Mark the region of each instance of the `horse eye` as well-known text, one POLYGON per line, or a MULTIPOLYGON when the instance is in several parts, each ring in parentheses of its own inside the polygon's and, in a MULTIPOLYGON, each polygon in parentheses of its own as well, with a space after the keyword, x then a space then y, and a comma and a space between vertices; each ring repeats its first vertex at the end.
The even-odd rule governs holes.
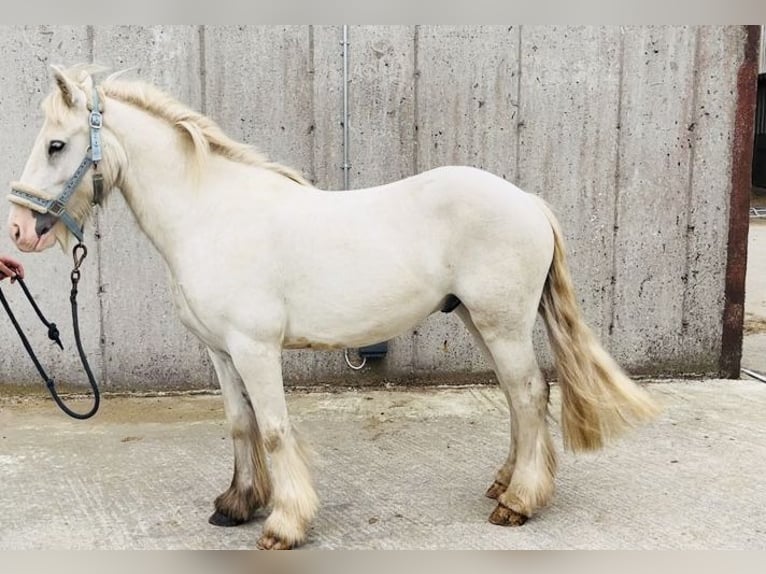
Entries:
POLYGON ((48 155, 51 156, 60 151, 65 147, 65 142, 58 140, 52 140, 49 144, 48 151, 48 155))

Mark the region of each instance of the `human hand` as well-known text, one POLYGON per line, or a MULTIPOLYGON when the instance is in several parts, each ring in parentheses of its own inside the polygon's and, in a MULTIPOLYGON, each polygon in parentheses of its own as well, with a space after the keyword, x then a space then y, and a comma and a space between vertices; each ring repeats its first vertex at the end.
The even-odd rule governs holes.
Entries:
POLYGON ((0 256, 0 282, 7 277, 11 277, 11 282, 14 282, 17 277, 22 278, 24 277, 24 269, 21 263, 12 258, 5 256, 0 256))

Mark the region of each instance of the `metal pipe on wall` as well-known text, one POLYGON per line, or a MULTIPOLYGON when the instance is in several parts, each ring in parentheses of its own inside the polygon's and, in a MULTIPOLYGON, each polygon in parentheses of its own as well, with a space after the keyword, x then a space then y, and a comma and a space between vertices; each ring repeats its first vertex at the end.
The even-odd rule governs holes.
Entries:
MULTIPOLYGON (((342 39, 343 85, 342 89, 343 99, 343 111, 342 115, 343 135, 343 189, 348 191, 350 178, 349 145, 349 54, 348 25, 342 25, 342 39)), ((387 342, 382 342, 359 349, 359 353, 362 359, 361 363, 356 365, 351 362, 348 349, 344 349, 344 357, 347 365, 354 370, 361 370, 367 363, 367 357, 378 358, 383 357, 387 352, 387 342)))
MULTIPOLYGON (((341 40, 343 69, 342 76, 342 92, 343 106, 342 115, 343 137, 343 162, 342 166, 343 174, 343 190, 349 190, 349 172, 350 168, 349 157, 349 116, 348 63, 349 57, 348 26, 343 24, 342 29, 342 42, 341 40)), ((346 364, 353 370, 361 370, 367 363, 366 357, 362 357, 362 362, 356 365, 351 362, 348 349, 344 349, 344 356, 346 364)))
POLYGON ((342 43, 343 77, 343 86, 342 90, 343 96, 343 115, 342 119, 343 131, 343 190, 349 190, 349 171, 351 166, 349 162, 349 94, 348 85, 349 79, 348 68, 349 58, 348 25, 342 25, 342 43))

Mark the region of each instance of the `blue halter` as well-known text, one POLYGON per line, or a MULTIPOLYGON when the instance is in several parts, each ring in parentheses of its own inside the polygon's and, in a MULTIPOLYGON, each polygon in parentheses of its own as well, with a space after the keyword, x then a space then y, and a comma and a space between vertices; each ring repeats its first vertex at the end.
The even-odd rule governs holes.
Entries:
POLYGON ((102 158, 101 131, 103 123, 97 88, 93 87, 93 106, 89 116, 90 138, 89 153, 85 156, 76 170, 66 183, 61 193, 53 199, 46 199, 32 193, 11 187, 11 196, 15 196, 40 208, 43 213, 48 213, 61 220, 79 241, 83 241, 83 230, 66 210, 66 206, 88 170, 92 165, 94 169, 93 177, 94 197, 94 203, 100 203, 103 187, 103 176, 97 172, 99 162, 102 158))

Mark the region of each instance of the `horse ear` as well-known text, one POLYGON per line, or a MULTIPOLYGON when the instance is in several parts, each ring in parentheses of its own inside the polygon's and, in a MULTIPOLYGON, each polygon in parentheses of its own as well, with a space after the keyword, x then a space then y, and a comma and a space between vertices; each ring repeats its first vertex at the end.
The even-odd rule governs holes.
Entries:
POLYGON ((71 108, 84 105, 86 101, 85 93, 67 77, 62 67, 55 65, 51 65, 56 84, 62 95, 64 102, 71 108))

